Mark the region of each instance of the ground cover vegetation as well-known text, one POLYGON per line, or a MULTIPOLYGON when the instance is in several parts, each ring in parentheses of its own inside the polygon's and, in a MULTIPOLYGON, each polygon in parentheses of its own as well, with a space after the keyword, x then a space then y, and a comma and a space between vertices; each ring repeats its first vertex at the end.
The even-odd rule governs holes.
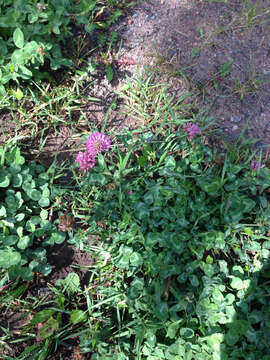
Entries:
MULTIPOLYGON (((194 113, 192 105, 185 102, 186 96, 176 99, 167 95, 166 84, 155 84, 156 68, 139 72, 136 79, 128 81, 117 95, 126 102, 126 113, 139 121, 136 129, 109 129, 105 118, 101 125, 90 123, 82 115, 74 121, 73 113, 79 110, 83 100, 82 88, 90 70, 83 65, 72 73, 67 71, 65 84, 53 82, 51 70, 47 69, 49 77, 42 82, 38 77, 38 69, 48 61, 52 70, 55 64, 69 66, 68 56, 62 56, 61 44, 73 29, 71 22, 75 20, 87 30, 107 28, 132 3, 127 1, 74 1, 27 2, 27 7, 17 0, 13 9, 9 0, 0 2, 1 12, 0 24, 6 49, 1 66, 3 80, 1 107, 11 106, 14 113, 12 135, 2 126, 0 154, 0 309, 0 347, 3 359, 92 359, 181 360, 270 359, 270 314, 269 310, 270 282, 270 212, 269 203, 270 173, 268 156, 253 150, 240 136, 234 147, 215 144, 213 121, 200 113, 194 113), (72 157, 60 165, 56 155, 53 161, 42 164, 42 152, 51 129, 57 129, 65 123, 72 127, 77 144, 67 151, 72 157), (55 280, 56 265, 51 260, 54 249, 64 250, 67 245, 88 256, 87 276, 82 276, 83 267, 75 263, 67 276, 55 280), (40 54, 14 62, 33 41, 46 50, 46 56, 40 54), (51 36, 31 38, 32 26, 44 26, 51 36), (8 17, 12 26, 5 26, 8 17), (30 149, 39 139, 36 149, 30 149)), ((102 42, 103 58, 109 59, 107 49, 102 42)), ((83 44, 79 36, 76 49, 83 44)), ((110 76, 109 66, 105 66, 105 73, 110 76)), ((112 46, 108 35, 110 52, 112 46)))

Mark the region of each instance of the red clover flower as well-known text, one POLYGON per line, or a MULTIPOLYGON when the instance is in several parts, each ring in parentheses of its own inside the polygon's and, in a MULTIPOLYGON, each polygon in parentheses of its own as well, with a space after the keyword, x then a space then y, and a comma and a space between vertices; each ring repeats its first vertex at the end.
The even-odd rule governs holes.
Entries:
POLYGON ((95 166, 96 161, 94 156, 88 151, 84 151, 86 152, 79 152, 76 158, 76 161, 77 163, 78 161, 80 170, 85 174, 88 171, 95 166))
POLYGON ((36 4, 36 6, 39 11, 47 9, 45 8, 47 7, 43 4, 39 2, 36 4))
POLYGON ((99 153, 101 152, 108 151, 110 150, 111 142, 109 136, 106 135, 102 133, 96 132, 95 132, 91 134, 88 139, 86 145, 88 151, 95 156, 99 153))
POLYGON ((265 167, 265 164, 260 165, 260 161, 259 160, 255 162, 253 159, 250 164, 250 167, 251 171, 256 172, 257 170, 265 167))
POLYGON ((76 158, 76 162, 78 162, 80 170, 85 174, 88 171, 95 166, 96 160, 96 156, 100 153, 105 151, 109 151, 111 146, 111 142, 109 136, 106 135, 102 133, 97 132, 93 132, 89 137, 86 144, 86 151, 84 152, 79 152, 76 158))
POLYGON ((190 122, 184 127, 184 130, 187 134, 187 140, 191 142, 195 136, 200 134, 201 132, 201 131, 198 125, 194 123, 190 122))

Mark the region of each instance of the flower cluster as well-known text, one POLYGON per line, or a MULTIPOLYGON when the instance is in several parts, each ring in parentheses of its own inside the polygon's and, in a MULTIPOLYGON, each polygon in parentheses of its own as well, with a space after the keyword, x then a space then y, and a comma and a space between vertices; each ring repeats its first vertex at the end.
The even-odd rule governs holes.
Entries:
POLYGON ((256 172, 257 170, 265 167, 265 164, 263 164, 261 165, 259 160, 255 162, 253 159, 250 164, 250 167, 251 171, 256 172))
POLYGON ((102 133, 97 132, 93 132, 89 137, 86 144, 86 151, 84 152, 79 152, 76 158, 76 162, 80 163, 79 164, 79 167, 82 172, 85 173, 95 166, 96 161, 96 157, 99 153, 110 150, 111 142, 109 136, 106 135, 102 133))
POLYGON ((190 122, 184 127, 184 130, 187 134, 187 140, 191 142, 195 136, 200 134, 201 132, 201 131, 198 125, 194 123, 190 122))
POLYGON ((46 9, 45 5, 39 2, 36 4, 37 9, 40 11, 45 10, 46 9))

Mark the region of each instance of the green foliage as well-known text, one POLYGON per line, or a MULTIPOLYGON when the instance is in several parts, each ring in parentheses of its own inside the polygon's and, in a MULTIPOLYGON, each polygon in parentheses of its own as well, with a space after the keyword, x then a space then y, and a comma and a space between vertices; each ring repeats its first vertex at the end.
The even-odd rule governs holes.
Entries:
POLYGON ((81 179, 81 191, 89 202, 88 224, 93 233, 98 232, 103 239, 107 239, 111 262, 101 262, 100 273, 113 272, 113 286, 99 286, 97 306, 105 312, 115 313, 115 321, 107 319, 108 329, 121 339, 121 344, 112 345, 106 336, 96 342, 96 353, 93 359, 143 359, 147 360, 174 359, 254 359, 260 355, 264 360, 270 356, 268 342, 270 331, 269 307, 266 300, 269 295, 269 284, 261 278, 264 273, 267 279, 267 261, 269 257, 269 243, 267 235, 270 229, 269 206, 265 189, 270 187, 268 167, 255 172, 251 172, 249 162, 237 164, 227 154, 224 161, 197 138, 189 144, 182 129, 174 129, 162 134, 152 134, 148 143, 144 139, 138 140, 128 135, 121 139, 127 147, 127 152, 114 154, 118 160, 107 165, 103 157, 99 157, 99 164, 81 179), (104 231, 98 225, 101 220, 106 223, 104 231))
POLYGON ((6 91, 4 87, 12 80, 19 83, 23 80, 35 79, 35 81, 47 75, 43 72, 39 72, 40 67, 47 64, 51 70, 56 70, 64 66, 72 66, 72 60, 63 55, 62 48, 65 43, 72 35, 72 29, 76 26, 83 26, 86 32, 91 33, 96 29, 105 29, 121 15, 121 10, 114 11, 111 15, 102 22, 97 19, 102 13, 104 8, 95 0, 88 1, 62 0, 49 0, 45 3, 34 0, 6 0, 0 2, 0 85, 0 94, 5 95, 6 91))
POLYGON ((51 204, 52 196, 52 187, 49 172, 45 171, 44 167, 33 162, 26 163, 24 158, 21 154, 20 149, 16 146, 12 147, 0 147, 0 186, 1 190, 0 199, 0 268, 8 271, 10 279, 15 279, 20 276, 25 280, 31 280, 33 272, 40 272, 45 275, 49 274, 51 270, 51 266, 47 264, 45 246, 63 242, 66 234, 58 232, 56 226, 51 223, 48 219, 49 212, 48 209, 51 204))

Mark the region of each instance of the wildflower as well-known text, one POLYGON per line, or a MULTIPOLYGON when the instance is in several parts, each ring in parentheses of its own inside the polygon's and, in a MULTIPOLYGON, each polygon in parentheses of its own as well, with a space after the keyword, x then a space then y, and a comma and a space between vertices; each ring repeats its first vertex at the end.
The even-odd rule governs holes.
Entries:
POLYGON ((46 9, 45 5, 39 2, 36 4, 36 6, 39 11, 44 10, 46 9))
POLYGON ((111 142, 109 136, 106 135, 102 133, 97 132, 93 132, 89 137, 86 144, 87 150, 88 152, 94 156, 95 156, 99 153, 110 150, 111 142))
POLYGON ((259 160, 255 162, 253 159, 250 164, 250 167, 251 171, 256 172, 257 170, 265 167, 265 164, 260 165, 260 161, 259 160))
POLYGON ((184 127, 184 129, 188 136, 187 135, 188 141, 192 141, 195 136, 201 133, 201 131, 198 125, 194 123, 190 122, 184 127))
POLYGON ((77 161, 79 163, 79 167, 82 172, 85 173, 89 170, 94 167, 96 162, 95 157, 94 155, 87 150, 84 152, 79 152, 76 158, 76 163, 77 161))

